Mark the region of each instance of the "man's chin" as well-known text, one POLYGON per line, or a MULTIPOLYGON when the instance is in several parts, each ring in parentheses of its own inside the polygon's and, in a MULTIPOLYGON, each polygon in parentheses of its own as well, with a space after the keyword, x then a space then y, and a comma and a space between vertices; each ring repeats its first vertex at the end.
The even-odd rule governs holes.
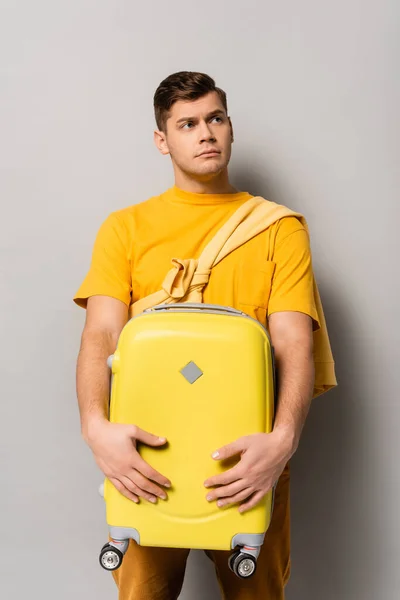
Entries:
POLYGON ((201 169, 197 168, 195 171, 197 174, 205 176, 210 175, 216 174, 222 172, 226 167, 226 165, 221 163, 218 161, 211 161, 208 163, 203 165, 201 169))
POLYGON ((188 168, 180 167, 180 170, 188 176, 194 179, 201 181, 208 181, 219 175, 219 174, 225 170, 227 165, 223 164, 218 161, 210 161, 210 162, 201 166, 191 164, 188 168))

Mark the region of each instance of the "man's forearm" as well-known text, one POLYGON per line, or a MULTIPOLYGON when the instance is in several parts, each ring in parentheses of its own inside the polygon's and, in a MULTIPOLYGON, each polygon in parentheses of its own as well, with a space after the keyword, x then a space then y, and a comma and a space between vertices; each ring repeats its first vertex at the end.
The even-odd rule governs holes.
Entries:
POLYGON ((114 352, 116 345, 116 339, 108 333, 88 330, 83 332, 80 350, 77 361, 76 380, 76 386, 81 422, 81 429, 83 437, 87 442, 90 435, 91 425, 100 420, 107 419, 108 415, 110 372, 106 362, 109 355, 114 352))
POLYGON ((290 456, 294 454, 298 447, 302 430, 311 404, 314 382, 314 362, 312 350, 300 342, 295 342, 275 348, 278 388, 277 409, 274 424, 274 431, 281 431, 287 440, 290 456))

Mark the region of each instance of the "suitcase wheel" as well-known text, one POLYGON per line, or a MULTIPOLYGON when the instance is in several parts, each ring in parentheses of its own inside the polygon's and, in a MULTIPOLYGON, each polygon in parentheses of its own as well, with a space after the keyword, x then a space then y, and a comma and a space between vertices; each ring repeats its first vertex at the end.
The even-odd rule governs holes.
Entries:
POLYGON ((249 554, 244 553, 239 550, 234 552, 230 557, 228 563, 230 568, 238 577, 243 578, 247 578, 251 577, 254 573, 257 565, 255 557, 249 554))
POLYGON ((100 553, 99 559, 100 563, 103 568, 108 571, 113 571, 117 569, 121 566, 123 558, 123 554, 119 549, 114 547, 107 543, 103 547, 100 553))
POLYGON ((228 560, 228 564, 231 571, 233 571, 233 561, 239 556, 240 552, 241 551, 236 551, 232 553, 228 560))

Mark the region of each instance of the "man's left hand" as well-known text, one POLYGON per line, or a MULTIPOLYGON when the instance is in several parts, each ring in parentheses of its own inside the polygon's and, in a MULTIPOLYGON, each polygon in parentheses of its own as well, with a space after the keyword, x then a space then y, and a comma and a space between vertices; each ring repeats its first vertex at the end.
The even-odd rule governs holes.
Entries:
POLYGON ((290 437, 280 430, 275 430, 271 433, 261 433, 244 436, 213 453, 212 457, 220 461, 241 454, 240 461, 232 468, 220 474, 207 479, 204 483, 205 487, 218 486, 207 494, 207 500, 212 501, 217 500, 217 506, 222 507, 241 502, 239 512, 243 513, 256 506, 271 489, 279 478, 292 454, 290 437))

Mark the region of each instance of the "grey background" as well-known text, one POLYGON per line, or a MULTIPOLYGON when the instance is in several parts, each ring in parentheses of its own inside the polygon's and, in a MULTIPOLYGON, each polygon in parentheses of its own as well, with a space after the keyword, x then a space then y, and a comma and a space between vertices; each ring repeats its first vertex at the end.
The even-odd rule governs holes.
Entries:
MULTIPOLYGON (((399 404, 398 243, 399 135, 399 4, 396 0, 320 2, 313 0, 274 2, 151 2, 140 4, 112 0, 2 1, 0 5, 1 118, 1 230, 1 402, 0 597, 15 600, 36 594, 44 600, 77 598, 116 599, 114 582, 97 564, 98 552, 106 537, 103 501, 96 493, 101 475, 81 438, 75 390, 75 363, 85 314, 71 300, 89 265, 91 249, 98 226, 110 212, 162 192, 173 183, 169 158, 162 157, 154 147, 152 96, 160 80, 178 70, 207 71, 226 92, 235 135, 230 171, 233 184, 304 213, 310 226, 315 270, 327 317, 340 387, 314 402, 292 470, 292 574, 286 595, 289 600, 396 600, 399 595, 399 404)), ((219 598, 211 565, 200 552, 191 554, 182 599, 219 598)))

